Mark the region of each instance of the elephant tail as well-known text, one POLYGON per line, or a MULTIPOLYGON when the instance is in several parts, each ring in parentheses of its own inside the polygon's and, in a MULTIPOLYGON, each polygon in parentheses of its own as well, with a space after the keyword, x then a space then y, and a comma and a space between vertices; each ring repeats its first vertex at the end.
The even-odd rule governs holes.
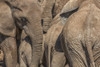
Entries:
POLYGON ((90 67, 95 67, 94 59, 92 50, 92 46, 90 45, 92 45, 91 42, 87 41, 86 47, 87 47, 88 54, 90 62, 90 67))

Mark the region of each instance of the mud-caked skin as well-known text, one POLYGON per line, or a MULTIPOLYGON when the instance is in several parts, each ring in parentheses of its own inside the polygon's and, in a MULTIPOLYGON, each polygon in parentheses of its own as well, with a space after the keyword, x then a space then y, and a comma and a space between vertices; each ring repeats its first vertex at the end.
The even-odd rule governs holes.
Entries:
MULTIPOLYGON (((65 50, 64 51, 67 57, 68 57, 68 61, 70 62, 70 66, 73 67, 99 67, 100 65, 99 63, 100 59, 97 57, 100 57, 100 55, 97 53, 100 51, 99 48, 100 44, 99 46, 100 35, 99 35, 100 33, 99 28, 100 28, 99 24, 100 26, 99 20, 100 22, 100 14, 99 16, 100 12, 100 1, 98 0, 70 0, 66 5, 70 4, 72 9, 71 10, 76 8, 79 7, 79 10, 71 16, 69 18, 65 26, 64 27, 62 34, 62 39, 60 39, 64 42, 62 42, 65 50), (89 57, 90 59, 87 58, 89 57), (72 4, 73 3, 75 4, 72 4)), ((71 7, 67 6, 66 7, 62 12, 62 13, 67 12, 71 9, 69 8, 71 7)))
POLYGON ((13 1, 8 1, 8 3, 12 4, 10 5, 15 7, 12 8, 12 6, 11 8, 13 17, 15 19, 17 26, 24 30, 26 34, 30 37, 32 44, 32 58, 31 67, 38 67, 40 62, 41 53, 42 49, 42 39, 43 41, 42 37, 42 33, 41 20, 41 9, 37 3, 37 0, 17 0, 13 1), (18 8, 13 8, 16 7, 18 8))

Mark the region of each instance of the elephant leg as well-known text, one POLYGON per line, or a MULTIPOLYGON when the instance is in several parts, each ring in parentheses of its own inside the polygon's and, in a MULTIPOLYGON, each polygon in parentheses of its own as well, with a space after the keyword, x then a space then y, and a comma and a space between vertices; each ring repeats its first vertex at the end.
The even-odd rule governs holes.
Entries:
POLYGON ((6 67, 13 67, 13 61, 10 49, 5 47, 4 48, 5 60, 4 59, 6 67))
POLYGON ((17 63, 17 50, 16 39, 11 37, 9 37, 8 42, 8 44, 10 44, 12 54, 13 62, 14 66, 16 67, 17 63))
POLYGON ((100 67, 100 40, 98 40, 95 44, 94 42, 93 49, 93 54, 95 65, 95 67, 100 67))
POLYGON ((45 44, 44 56, 45 60, 45 66, 48 67, 48 46, 45 44))
POLYGON ((12 37, 8 37, 2 42, 2 46, 4 53, 5 57, 4 55, 5 59, 5 61, 6 67, 16 67, 17 63, 17 51, 16 40, 12 37))
POLYGON ((84 51, 81 43, 79 42, 70 42, 66 44, 65 45, 65 51, 66 49, 65 53, 67 58, 68 58, 69 64, 71 67, 88 67, 87 63, 86 54, 85 56, 85 51, 84 51))
POLYGON ((19 66, 22 67, 27 67, 25 63, 25 59, 23 54, 20 54, 24 51, 20 51, 19 58, 20 59, 19 66))
POLYGON ((53 54, 51 65, 51 67, 64 67, 65 63, 66 63, 66 59, 64 55, 64 52, 56 52, 56 50, 53 54))

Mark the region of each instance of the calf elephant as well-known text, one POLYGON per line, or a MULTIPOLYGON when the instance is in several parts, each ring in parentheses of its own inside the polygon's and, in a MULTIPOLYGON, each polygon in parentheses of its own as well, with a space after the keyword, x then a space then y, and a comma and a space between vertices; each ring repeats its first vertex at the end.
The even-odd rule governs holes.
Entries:
POLYGON ((99 4, 100 4, 99 0, 70 0, 66 5, 65 10, 61 13, 68 12, 70 10, 72 10, 78 7, 79 7, 79 10, 71 16, 69 18, 67 22, 64 27, 63 31, 62 32, 62 39, 61 39, 63 44, 62 44, 65 50, 64 51, 67 56, 69 62, 71 67, 99 67, 100 65, 99 63, 100 59, 99 61, 100 54, 97 53, 100 51, 99 48, 100 45, 99 44, 100 38, 99 40, 100 35, 99 35, 100 33, 99 28, 100 22, 99 24, 100 18, 99 19, 100 15, 100 8, 99 4), (67 6, 70 5, 72 6, 67 6))
POLYGON ((16 27, 14 23, 13 16, 12 18, 12 13, 9 7, 4 1, 0 1, 0 47, 2 50, 4 54, 4 59, 6 67, 16 67, 17 63, 17 49, 15 37, 16 35, 16 27))
POLYGON ((42 33, 41 20, 41 9, 38 4, 36 0, 17 0, 13 1, 6 1, 10 7, 12 11, 13 18, 15 19, 16 24, 19 28, 24 30, 27 35, 28 35, 31 40, 32 44, 32 56, 31 67, 38 67, 40 63, 40 59, 42 54, 42 42, 43 38, 42 35, 43 37, 42 33))
POLYGON ((64 67, 64 65, 66 61, 65 57, 63 52, 62 49, 61 50, 60 43, 56 43, 57 41, 58 40, 58 42, 60 41, 58 39, 59 39, 60 32, 60 34, 64 25, 61 23, 61 21, 60 21, 60 16, 58 15, 57 17, 59 17, 59 18, 58 18, 59 20, 55 20, 53 22, 56 22, 57 21, 58 23, 52 25, 45 36, 44 46, 45 46, 45 57, 46 57, 47 67, 64 67), (58 63, 61 62, 61 59, 60 58, 63 58, 62 63, 58 63), (56 55, 59 55, 59 57, 56 57, 56 55), (57 46, 57 48, 54 47, 57 46), (58 48, 59 46, 60 48, 58 48), (57 49, 58 49, 58 52, 57 49), (59 58, 59 59, 58 58, 59 58))
POLYGON ((25 33, 23 30, 21 37, 21 43, 19 47, 19 66, 22 67, 30 67, 31 63, 32 55, 32 51, 30 39, 25 33))

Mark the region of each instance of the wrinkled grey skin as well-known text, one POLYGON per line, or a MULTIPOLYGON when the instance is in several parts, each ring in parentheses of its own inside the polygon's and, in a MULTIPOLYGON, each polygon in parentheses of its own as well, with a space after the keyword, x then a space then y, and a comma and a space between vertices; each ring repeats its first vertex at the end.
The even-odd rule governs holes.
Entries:
MULTIPOLYGON (((61 50, 61 48, 59 48, 58 47, 60 47, 60 44, 58 43, 56 43, 58 39, 59 35, 61 32, 62 31, 63 25, 60 21, 60 19, 58 23, 51 26, 48 31, 46 35, 45 36, 44 47, 45 45, 45 54, 47 66, 45 67, 55 67, 55 66, 59 67, 63 67, 65 62, 66 61, 64 57, 64 53, 61 51, 59 51, 55 50, 55 46, 58 46, 57 48, 57 49, 61 50), (59 64, 60 58, 64 58, 64 63, 63 64, 61 63, 58 65, 57 66, 58 62, 59 64), (60 57, 56 57, 57 53, 59 56, 60 57), (59 58, 59 59, 58 60, 58 58, 59 58)), ((56 21, 56 20, 55 19, 55 21, 56 21)), ((58 40, 58 42, 59 42, 59 41, 58 40)), ((63 63, 63 60, 62 61, 63 63)))
POLYGON ((41 20, 41 9, 38 4, 36 0, 17 0, 13 1, 8 1, 8 3, 12 4, 10 5, 15 7, 12 8, 11 6, 12 10, 12 14, 15 20, 17 25, 19 28, 24 30, 26 34, 30 37, 32 44, 32 60, 30 66, 31 67, 38 67, 40 63, 40 59, 42 54, 42 39, 43 41, 42 37, 42 33, 41 20), (18 8, 13 8, 16 7, 18 8))
POLYGON ((21 37, 21 43, 19 47, 19 64, 20 62, 19 66, 22 67, 30 67, 32 56, 32 52, 31 43, 29 38, 25 33, 23 30, 21 37))
MULTIPOLYGON (((45 54, 47 67, 64 67, 65 65, 66 59, 62 50, 61 45, 60 47, 61 44, 59 40, 61 38, 59 37, 64 25, 65 25, 66 22, 68 17, 72 14, 78 10, 73 10, 67 13, 62 14, 64 13, 60 14, 62 15, 58 14, 56 15, 52 21, 50 26, 51 26, 48 31, 47 34, 43 35, 46 37, 44 37, 45 41, 44 39, 45 49, 45 54), (61 57, 62 59, 60 59, 61 57), (60 61, 62 60, 62 62, 60 61)), ((60 10, 59 7, 58 10, 60 10)), ((58 5, 60 5, 59 3, 58 5)), ((68 66, 67 64, 66 66, 68 66)))
MULTIPOLYGON (((46 37, 44 37, 45 41, 44 39, 45 53, 46 63, 46 67, 64 67, 65 65, 66 59, 64 55, 64 53, 61 47, 60 38, 61 37, 59 37, 64 25, 66 21, 65 22, 61 20, 60 15, 59 13, 54 19, 53 18, 52 24, 47 33, 48 34, 43 35, 46 37), (61 61, 62 59, 62 63, 61 61)), ((68 15, 67 17, 65 17, 67 20, 68 15)))
POLYGON ((81 2, 77 2, 80 0, 74 0, 73 1, 74 4, 71 3, 73 2, 66 3, 68 4, 66 5, 71 4, 71 8, 66 6, 65 10, 63 11, 62 12, 62 13, 67 11, 68 10, 73 8, 74 9, 78 7, 79 6, 80 6, 79 10, 68 19, 68 21, 65 26, 62 33, 62 42, 63 40, 62 44, 63 42, 62 46, 63 45, 65 49, 64 53, 68 55, 69 61, 71 63, 70 66, 75 67, 80 67, 78 66, 85 67, 99 67, 100 65, 100 64, 98 64, 100 60, 96 57, 98 56, 99 57, 100 55, 96 53, 100 51, 98 49, 100 48, 96 48, 100 46, 98 40, 99 42, 99 36, 100 38, 99 34, 100 32, 98 31, 100 26, 99 27, 100 22, 99 24, 100 18, 99 19, 100 15, 99 17, 100 11, 100 1, 98 0, 89 0, 83 1, 85 0, 81 0, 79 1, 81 2), (67 8, 69 9, 66 9, 67 8), (81 19, 78 19, 79 18, 81 19))
POLYGON ((4 59, 6 67, 16 67, 17 63, 17 49, 15 37, 16 33, 15 35, 16 31, 16 29, 12 15, 12 13, 9 7, 5 2, 0 0, 0 48, 3 50, 4 54, 4 59))

